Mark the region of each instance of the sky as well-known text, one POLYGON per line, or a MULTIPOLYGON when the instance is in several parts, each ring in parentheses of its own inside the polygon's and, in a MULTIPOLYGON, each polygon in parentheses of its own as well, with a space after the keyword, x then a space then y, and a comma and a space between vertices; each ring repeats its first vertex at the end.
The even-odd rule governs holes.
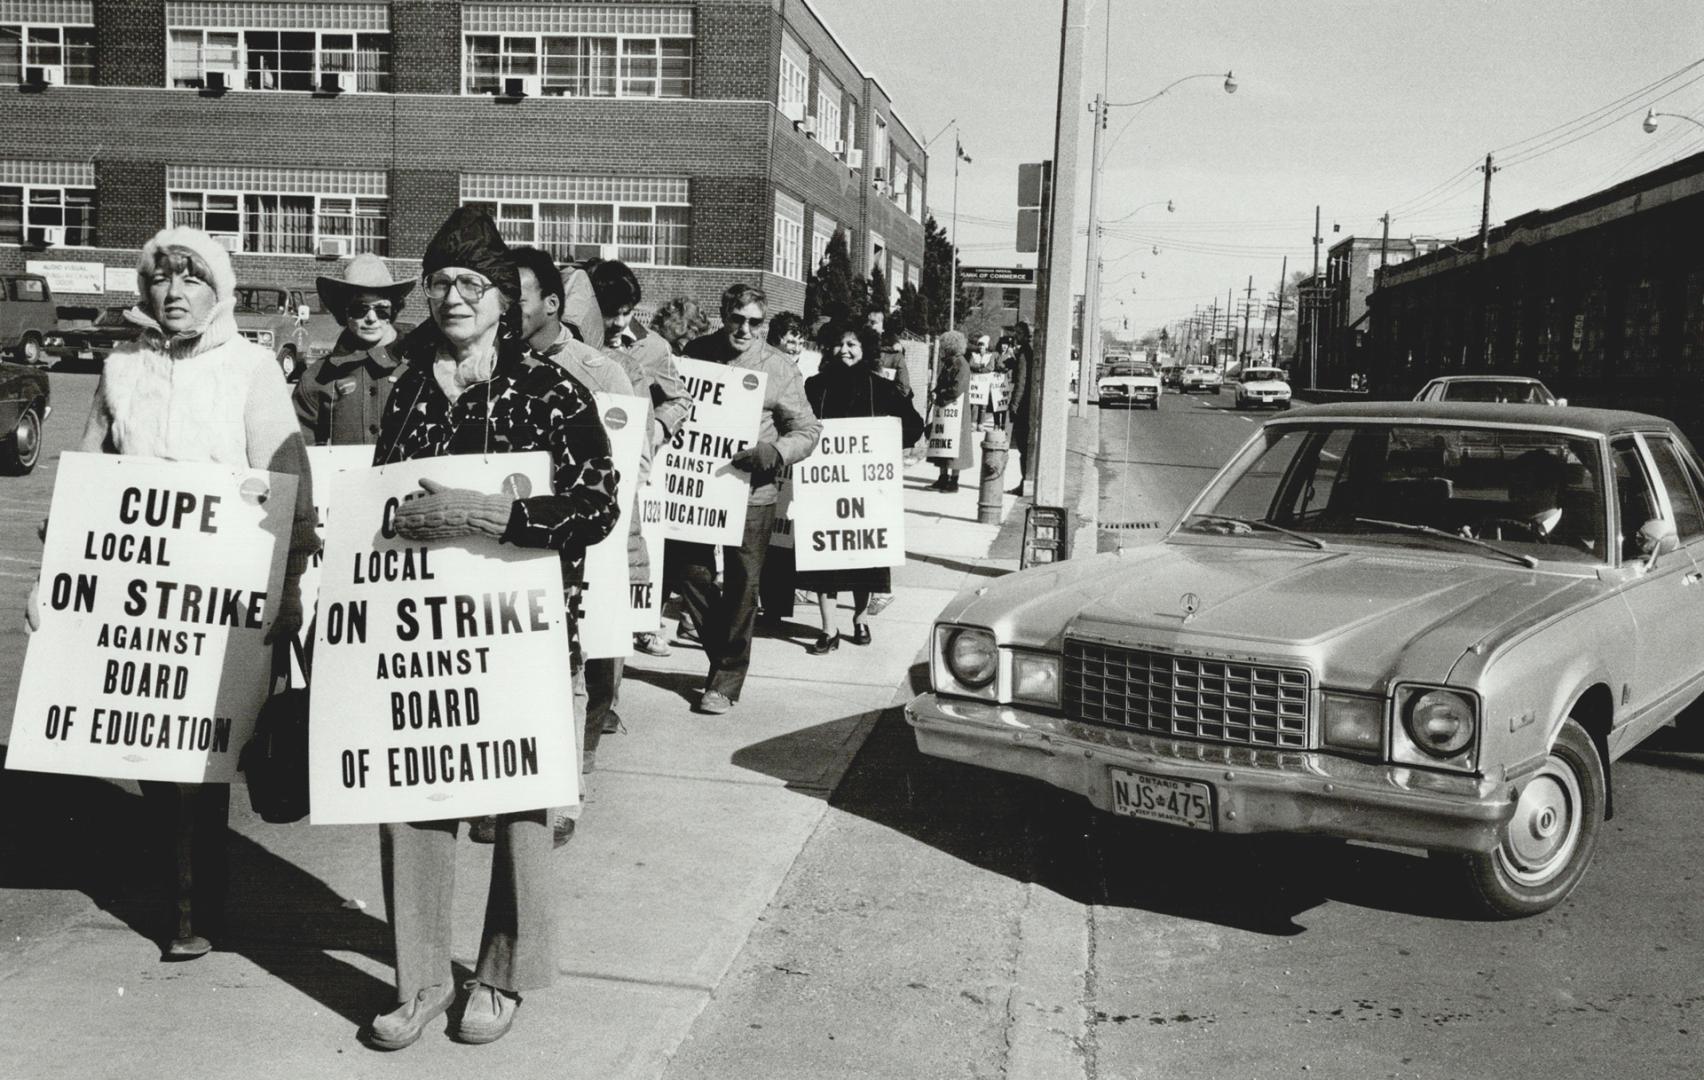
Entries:
MULTIPOLYGON (((1111 103, 1146 98, 1181 76, 1234 71, 1239 91, 1225 94, 1220 77, 1187 80, 1144 108, 1114 108, 1104 138, 1100 217, 1106 230, 1101 313, 1141 333, 1254 284, 1257 297, 1276 289, 1285 255, 1291 270, 1311 268, 1314 206, 1323 214, 1321 261, 1329 245, 1350 235, 1379 236, 1381 213, 1391 212, 1391 236, 1473 236, 1479 227, 1484 155, 1495 151, 1490 222, 1561 204, 1704 149, 1704 126, 1660 117, 1655 135, 1640 127, 1648 107, 1704 120, 1704 5, 1695 0, 1409 0, 1266 0, 1089 0, 1083 99, 1073 112, 1081 126, 1078 243, 1072 260, 1074 293, 1083 288, 1091 100, 1104 87, 1111 103)), ((1014 250, 1018 164, 1052 157, 1063 0, 809 0, 854 58, 890 91, 898 117, 922 141, 953 123, 971 162, 960 166, 957 201, 960 259, 965 265, 1034 265, 1014 250)), ((953 217, 953 129, 930 144, 929 209, 948 228, 953 217)))

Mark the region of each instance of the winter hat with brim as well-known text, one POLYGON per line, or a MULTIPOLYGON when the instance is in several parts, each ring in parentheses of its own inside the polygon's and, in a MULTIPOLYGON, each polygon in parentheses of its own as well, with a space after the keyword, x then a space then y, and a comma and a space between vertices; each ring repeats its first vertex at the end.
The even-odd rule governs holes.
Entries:
POLYGON ((350 260, 341 279, 324 276, 316 277, 316 290, 325 307, 340 321, 346 320, 348 306, 361 294, 376 294, 389 301, 392 308, 392 319, 401 310, 405 299, 415 286, 413 281, 395 281, 382 257, 369 253, 360 253, 350 260))
POLYGON ((508 248, 488 213, 477 207, 463 206, 454 210, 429 243, 422 260, 422 278, 429 278, 436 272, 447 267, 459 267, 481 273, 517 306, 520 300, 519 274, 508 258, 508 248))
POLYGON ((186 226, 178 226, 160 230, 143 246, 137 263, 138 295, 147 298, 157 258, 162 253, 176 249, 191 253, 207 270, 210 278, 207 282, 221 301, 233 299, 236 280, 228 251, 204 231, 186 226))

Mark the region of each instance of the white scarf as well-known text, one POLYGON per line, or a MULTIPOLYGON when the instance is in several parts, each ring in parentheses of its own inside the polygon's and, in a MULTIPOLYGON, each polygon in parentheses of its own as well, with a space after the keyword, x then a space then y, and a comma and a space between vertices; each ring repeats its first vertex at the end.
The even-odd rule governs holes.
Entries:
POLYGON ((442 349, 436 355, 432 369, 435 380, 453 405, 468 387, 479 383, 488 382, 493 376, 498 353, 497 345, 494 341, 490 347, 458 362, 455 358, 442 349))

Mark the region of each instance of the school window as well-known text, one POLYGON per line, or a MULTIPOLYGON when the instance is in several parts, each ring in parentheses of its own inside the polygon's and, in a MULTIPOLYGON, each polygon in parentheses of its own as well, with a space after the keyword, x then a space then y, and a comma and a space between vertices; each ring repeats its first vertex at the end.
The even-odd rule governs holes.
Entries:
POLYGON ((810 271, 814 273, 823 263, 826 257, 826 250, 837 227, 837 223, 833 219, 819 213, 814 216, 812 233, 810 271))
POLYGON ((463 6, 464 54, 464 93, 501 93, 506 77, 536 77, 540 94, 553 96, 632 98, 687 98, 691 96, 694 52, 693 11, 684 7, 639 7, 620 5, 533 5, 517 3, 470 3, 463 6))
POLYGON ((307 2, 284 4, 251 2, 247 0, 176 0, 167 4, 169 86, 188 89, 206 87, 208 71, 224 71, 227 87, 269 91, 316 91, 323 88, 329 74, 348 74, 347 91, 388 93, 392 87, 392 50, 388 4, 307 2))
POLYGON ((777 103, 780 112, 791 119, 800 120, 805 116, 809 81, 808 75, 810 61, 808 51, 790 34, 783 32, 780 59, 780 72, 777 103))
POLYGON ((792 280, 803 280, 805 276, 802 264, 804 248, 804 208, 801 202, 777 190, 774 199, 774 227, 772 261, 772 272, 792 280))
POLYGON ((461 186, 463 204, 479 205, 491 213, 506 243, 529 244, 550 252, 559 262, 580 261, 593 257, 616 258, 635 266, 689 266, 690 250, 690 210, 685 179, 655 178, 642 179, 481 174, 463 174, 461 186))
POLYGON ((168 211, 171 224, 199 228, 232 251, 274 254, 317 255, 323 248, 345 254, 366 252, 382 256, 388 254, 388 194, 383 171, 291 169, 203 166, 168 167, 168 211))
POLYGON ((841 91, 838 85, 824 75, 819 74, 816 114, 817 126, 817 141, 832 151, 841 140, 841 91))
POLYGON ((29 80, 62 85, 94 86, 95 31, 93 26, 92 2, 53 3, 40 0, 9 3, 0 7, 0 84, 18 84, 29 80), (5 16, 22 16, 19 22, 5 16))
POLYGON ((871 150, 865 164, 869 168, 875 170, 872 179, 888 180, 888 173, 890 149, 886 119, 876 114, 871 150))
POLYGON ((94 242, 94 188, 0 183, 0 245, 47 244, 66 247, 91 247, 94 242))

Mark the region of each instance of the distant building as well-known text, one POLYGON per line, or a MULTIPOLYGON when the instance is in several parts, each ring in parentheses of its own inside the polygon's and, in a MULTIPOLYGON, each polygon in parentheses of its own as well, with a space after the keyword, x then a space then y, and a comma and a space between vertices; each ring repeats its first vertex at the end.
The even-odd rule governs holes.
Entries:
MULTIPOLYGON (((1308 318, 1302 325, 1308 333, 1318 333, 1317 387, 1345 390, 1354 375, 1368 375, 1369 298, 1376 288, 1381 262, 1387 272, 1411 259, 1437 249, 1443 242, 1425 238, 1371 238, 1350 236, 1330 247, 1324 275, 1308 318)), ((1299 370, 1310 370, 1305 362, 1299 370)))
POLYGON ((735 279, 762 285, 776 309, 802 310, 805 280, 837 226, 845 228, 858 272, 881 266, 893 292, 921 277, 927 162, 919 141, 898 117, 889 95, 803 0, 707 0, 606 3, 497 0, 0 0, 0 84, 7 83, 0 146, 0 271, 45 265, 62 304, 118 304, 134 300, 134 253, 155 230, 172 223, 203 227, 233 251, 238 276, 259 283, 307 286, 357 251, 389 257, 400 274, 416 273, 425 242, 457 204, 489 205, 508 241, 546 247, 562 261, 615 256, 634 265, 650 302, 681 294, 712 302, 735 279))

